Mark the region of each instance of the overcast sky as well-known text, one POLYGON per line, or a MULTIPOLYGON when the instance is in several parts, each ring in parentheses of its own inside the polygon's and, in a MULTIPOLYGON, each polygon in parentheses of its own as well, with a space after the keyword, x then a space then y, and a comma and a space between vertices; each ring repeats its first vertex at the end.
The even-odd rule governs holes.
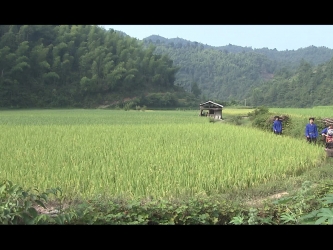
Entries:
POLYGON ((213 46, 224 46, 230 44, 244 47, 261 48, 276 49, 280 51, 287 50, 296 50, 300 48, 304 48, 312 45, 318 47, 324 46, 333 49, 333 25, 100 25, 108 30, 110 28, 124 32, 130 36, 141 40, 151 35, 159 35, 166 38, 182 38, 193 42, 197 42, 213 46))

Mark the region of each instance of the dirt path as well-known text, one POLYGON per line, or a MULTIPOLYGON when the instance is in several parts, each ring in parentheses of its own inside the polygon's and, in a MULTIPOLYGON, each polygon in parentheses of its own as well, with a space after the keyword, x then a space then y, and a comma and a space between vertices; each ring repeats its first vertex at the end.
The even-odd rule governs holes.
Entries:
POLYGON ((269 200, 271 200, 278 199, 289 194, 288 192, 281 192, 276 194, 275 194, 267 197, 253 200, 246 202, 245 204, 252 206, 258 206, 262 205, 264 201, 269 200))

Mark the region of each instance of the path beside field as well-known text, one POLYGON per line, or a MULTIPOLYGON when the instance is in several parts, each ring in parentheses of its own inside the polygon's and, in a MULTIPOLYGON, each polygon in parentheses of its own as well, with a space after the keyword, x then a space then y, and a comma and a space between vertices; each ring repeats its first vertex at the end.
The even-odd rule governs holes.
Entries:
POLYGON ((281 192, 270 196, 258 199, 257 199, 250 201, 246 202, 247 205, 254 206, 260 206, 263 202, 267 200, 271 200, 278 199, 289 194, 288 192, 281 192))

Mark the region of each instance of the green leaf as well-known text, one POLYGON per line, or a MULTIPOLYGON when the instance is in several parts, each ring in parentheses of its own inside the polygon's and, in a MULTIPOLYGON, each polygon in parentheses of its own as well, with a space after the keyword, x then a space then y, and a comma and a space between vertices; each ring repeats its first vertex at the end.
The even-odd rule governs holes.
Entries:
POLYGON ((325 216, 328 217, 333 217, 333 211, 331 209, 327 208, 321 208, 320 211, 321 212, 317 214, 317 217, 325 216))
POLYGON ((64 216, 67 223, 71 223, 69 222, 71 221, 73 216, 70 214, 65 214, 64 216))
POLYGON ((45 209, 46 209, 46 206, 39 200, 35 200, 35 201, 37 204, 45 209))
POLYGON ((324 201, 323 203, 326 204, 333 204, 333 194, 330 194, 325 197, 319 200, 324 201))
POLYGON ((38 213, 35 208, 31 207, 27 209, 29 210, 28 211, 30 215, 34 218, 38 216, 38 213))
POLYGON ((289 201, 293 199, 292 197, 284 197, 286 198, 282 198, 273 202, 273 204, 285 204, 289 202, 289 201))
POLYGON ((315 220, 305 220, 301 222, 301 224, 308 225, 314 225, 315 224, 315 220))
POLYGON ((6 184, 4 184, 4 185, 0 187, 0 194, 2 194, 6 187, 6 184))
POLYGON ((327 218, 326 217, 322 217, 318 219, 315 223, 315 225, 319 225, 323 223, 325 221, 326 221, 327 218))
POLYGON ((26 213, 22 213, 22 215, 21 215, 23 219, 24 224, 28 225, 29 224, 31 223, 31 217, 26 213))
POLYGON ((57 224, 63 225, 64 223, 64 217, 62 215, 58 215, 58 216, 54 218, 54 220, 56 223, 57 224))
POLYGON ((328 224, 331 225, 333 225, 333 218, 329 218, 328 220, 328 224))
POLYGON ((42 215, 38 215, 35 219, 34 221, 36 225, 37 224, 46 224, 44 223, 48 224, 46 222, 50 221, 50 218, 45 214, 40 214, 42 215))
POLYGON ((313 218, 315 218, 319 212, 319 210, 315 210, 313 211, 308 214, 304 215, 299 219, 304 220, 305 220, 313 218))
POLYGON ((8 192, 10 194, 16 193, 16 192, 19 188, 19 186, 18 185, 14 185, 11 187, 10 188, 8 192))
POLYGON ((47 193, 43 193, 42 195, 41 193, 41 198, 43 198, 46 202, 48 199, 47 193))
POLYGON ((25 201, 24 205, 26 209, 30 207, 31 207, 32 203, 29 201, 25 201))

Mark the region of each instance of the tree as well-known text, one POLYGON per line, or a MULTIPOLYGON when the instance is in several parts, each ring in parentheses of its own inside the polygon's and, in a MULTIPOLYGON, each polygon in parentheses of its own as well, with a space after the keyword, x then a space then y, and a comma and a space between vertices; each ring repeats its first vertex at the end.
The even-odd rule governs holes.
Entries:
POLYGON ((202 92, 200 88, 199 88, 197 83, 195 82, 194 81, 191 85, 191 93, 193 93, 195 97, 198 97, 202 92))

